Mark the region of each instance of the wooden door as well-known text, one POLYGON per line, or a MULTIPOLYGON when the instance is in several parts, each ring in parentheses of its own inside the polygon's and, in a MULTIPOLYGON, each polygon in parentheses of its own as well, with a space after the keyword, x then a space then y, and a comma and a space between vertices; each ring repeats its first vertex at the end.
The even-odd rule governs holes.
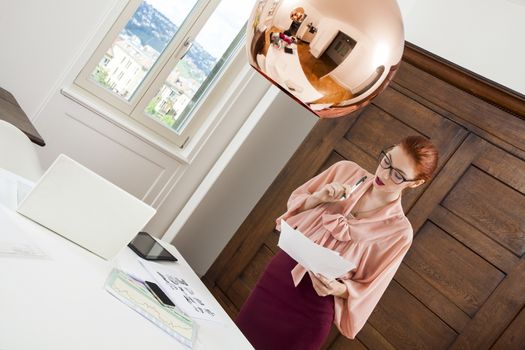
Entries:
POLYGON ((206 275, 204 281, 234 318, 268 262, 277 250, 278 233, 274 231, 275 219, 285 210, 287 198, 293 189, 337 161, 345 159, 353 160, 371 172, 375 171, 379 151, 406 136, 419 134, 432 139, 440 151, 440 160, 436 177, 429 183, 403 196, 403 206, 414 228, 415 236, 413 244, 392 282, 366 324, 355 340, 351 341, 340 335, 334 327, 324 347, 333 349, 525 349, 525 160, 525 125, 524 121, 450 85, 405 62, 393 84, 368 107, 353 117, 329 121, 320 121, 242 225, 206 275), (476 121, 476 114, 491 116, 476 121), (497 124, 498 118, 504 118, 505 124, 497 124))

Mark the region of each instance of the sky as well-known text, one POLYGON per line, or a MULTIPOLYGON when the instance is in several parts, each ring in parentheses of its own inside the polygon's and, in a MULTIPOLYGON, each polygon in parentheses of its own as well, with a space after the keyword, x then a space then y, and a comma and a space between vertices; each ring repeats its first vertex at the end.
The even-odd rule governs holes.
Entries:
MULTIPOLYGON (((196 41, 214 57, 219 58, 230 44, 233 39, 241 29, 244 30, 244 25, 251 13, 256 0, 222 0, 214 12, 210 17, 197 36, 196 41)), ((180 26, 195 4, 196 0, 147 0, 147 2, 153 6, 171 20, 178 26, 180 26)))

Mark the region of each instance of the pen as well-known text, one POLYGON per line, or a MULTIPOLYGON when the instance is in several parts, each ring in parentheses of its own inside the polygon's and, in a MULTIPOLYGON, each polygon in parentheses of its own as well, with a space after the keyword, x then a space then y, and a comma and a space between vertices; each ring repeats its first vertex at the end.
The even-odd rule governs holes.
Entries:
POLYGON ((349 195, 350 196, 367 178, 366 174, 365 176, 361 177, 352 187, 349 193, 348 192, 348 198, 346 193, 342 194, 344 195, 340 198, 340 202, 341 201, 348 199, 349 195))

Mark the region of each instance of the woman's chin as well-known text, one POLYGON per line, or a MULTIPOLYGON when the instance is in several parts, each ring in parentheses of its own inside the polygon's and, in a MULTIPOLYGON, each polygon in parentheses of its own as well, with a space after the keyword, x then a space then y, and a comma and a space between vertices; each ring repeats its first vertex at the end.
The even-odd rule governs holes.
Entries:
POLYGON ((373 186, 375 189, 376 190, 381 192, 385 192, 385 186, 383 185, 379 185, 374 179, 373 186))
POLYGON ((396 192, 396 190, 388 187, 389 186, 384 185, 384 184, 382 185, 376 182, 376 181, 374 178, 373 186, 377 191, 385 193, 392 193, 396 192))

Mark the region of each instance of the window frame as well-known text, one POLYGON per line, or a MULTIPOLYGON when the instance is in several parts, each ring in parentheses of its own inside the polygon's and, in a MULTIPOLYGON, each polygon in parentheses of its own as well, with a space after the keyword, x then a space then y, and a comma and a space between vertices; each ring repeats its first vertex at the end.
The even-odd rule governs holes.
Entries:
MULTIPOLYGON (((166 47, 129 100, 119 96, 93 81, 90 76, 122 30, 127 24, 144 0, 130 0, 122 10, 115 21, 74 80, 74 84, 119 111, 180 148, 184 148, 188 143, 189 138, 196 134, 206 118, 207 113, 199 113, 204 101, 213 94, 214 88, 223 77, 225 72, 238 55, 244 53, 242 49, 245 42, 245 35, 237 36, 235 40, 240 39, 229 54, 227 61, 217 72, 217 74, 204 91, 200 99, 192 109, 190 113, 189 120, 180 134, 178 134, 162 123, 146 115, 144 111, 148 103, 158 92, 175 66, 184 56, 190 47, 185 47, 185 43, 193 41, 222 0, 198 0, 170 42, 166 47)), ((211 98, 216 103, 217 97, 211 98)))

